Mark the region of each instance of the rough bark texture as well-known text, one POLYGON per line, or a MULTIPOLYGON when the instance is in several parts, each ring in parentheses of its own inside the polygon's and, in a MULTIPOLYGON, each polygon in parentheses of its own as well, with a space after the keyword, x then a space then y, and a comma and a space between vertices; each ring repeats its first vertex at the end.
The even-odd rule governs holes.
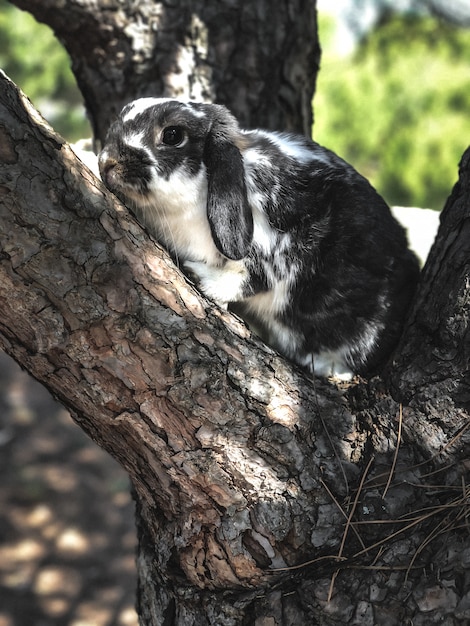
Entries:
POLYGON ((453 399, 453 403, 468 410, 470 406, 470 393, 468 373, 468 365, 470 361, 470 338, 468 332, 470 317, 469 263, 470 251, 469 191, 470 187, 470 152, 466 151, 461 161, 459 179, 441 214, 441 228, 436 239, 430 259, 423 270, 422 280, 426 287, 422 289, 412 311, 407 331, 403 336, 395 366, 398 375, 393 376, 397 393, 409 402, 432 384, 453 399))
POLYGON ((79 0, 14 0, 15 5, 32 13, 38 20, 50 25, 73 59, 72 67, 83 95, 96 138, 102 141, 111 121, 126 103, 135 98, 150 95, 214 101, 228 105, 243 126, 300 131, 310 136, 312 120, 311 105, 320 54, 316 33, 316 3, 311 0, 291 0, 287 2, 228 0, 195 0, 131 2, 124 3, 117 0, 93 0, 85 3, 79 0))
POLYGON ((249 334, 243 323, 202 298, 126 211, 80 163, 65 143, 51 131, 5 77, 0 84, 0 345, 68 407, 79 425, 126 468, 134 485, 140 546, 138 557, 140 620, 144 625, 257 625, 432 624, 463 625, 470 619, 470 552, 468 528, 468 395, 468 347, 469 241, 469 153, 463 158, 460 182, 449 202, 403 342, 389 373, 396 389, 394 400, 381 380, 362 382, 343 392, 327 382, 309 380, 249 334), (413 363, 427 365, 415 376, 413 363), (452 352, 440 349, 446 336, 452 352), (420 332, 417 347, 407 351, 420 332), (451 265, 459 258, 459 272, 451 265))

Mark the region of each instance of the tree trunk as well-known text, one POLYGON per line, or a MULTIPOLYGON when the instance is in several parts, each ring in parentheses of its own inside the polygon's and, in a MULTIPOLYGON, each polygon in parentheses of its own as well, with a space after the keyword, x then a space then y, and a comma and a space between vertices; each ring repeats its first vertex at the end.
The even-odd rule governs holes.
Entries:
POLYGON ((345 391, 321 380, 312 381, 249 334, 242 322, 208 301, 187 282, 168 257, 43 121, 6 78, 0 79, 0 344, 69 408, 78 424, 125 467, 132 480, 137 505, 139 594, 138 609, 142 625, 156 625, 419 624, 465 624, 470 612, 468 506, 468 348, 470 152, 462 159, 461 178, 445 210, 441 230, 430 257, 403 342, 390 367, 388 379, 357 382, 345 391), (394 397, 387 391, 387 380, 393 380, 394 397))
POLYGON ((311 0, 291 0, 287 2, 228 0, 198 0, 122 2, 117 0, 93 0, 85 3, 77 0, 13 0, 15 5, 32 13, 36 19, 49 25, 70 54, 74 73, 82 93, 96 139, 102 142, 111 121, 126 103, 141 96, 161 96, 217 102, 228 106, 244 127, 262 127, 297 131, 310 136, 312 121, 311 105, 320 55, 317 36, 316 3, 311 0))

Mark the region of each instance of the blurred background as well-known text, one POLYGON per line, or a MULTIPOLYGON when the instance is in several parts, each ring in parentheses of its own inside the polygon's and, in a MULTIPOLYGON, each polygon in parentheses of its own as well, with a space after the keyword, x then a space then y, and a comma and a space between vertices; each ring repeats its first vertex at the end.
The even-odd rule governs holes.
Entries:
MULTIPOLYGON (((137 618, 133 609, 135 584, 133 510, 127 479, 115 462, 88 439, 43 388, 28 377, 5 355, 0 354, 0 626, 136 626, 137 618)), ((470 140, 470 0, 318 0, 322 60, 314 102, 314 139, 339 153, 369 179, 390 204, 440 210, 457 178, 458 163, 470 140)), ((69 142, 90 136, 91 132, 65 51, 46 26, 38 24, 30 15, 0 0, 0 66, 23 90, 48 120, 69 142)))
POLYGON ((323 57, 313 104, 315 120, 313 131, 315 140, 331 148, 352 164, 368 178, 390 205, 411 206, 441 210, 457 177, 457 166, 464 151, 470 143, 470 0, 339 0, 334 2, 319 0, 319 26, 323 57))
POLYGON ((91 441, 73 422, 67 411, 53 399, 47 390, 19 368, 9 357, 0 352, 0 626, 137 626, 137 617, 134 609, 136 581, 135 562, 136 539, 133 516, 133 506, 127 476, 112 458, 91 441))

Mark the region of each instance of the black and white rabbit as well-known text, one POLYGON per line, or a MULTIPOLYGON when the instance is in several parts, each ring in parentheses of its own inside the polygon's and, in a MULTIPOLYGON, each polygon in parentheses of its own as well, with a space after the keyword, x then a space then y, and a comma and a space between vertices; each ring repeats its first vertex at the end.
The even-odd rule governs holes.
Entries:
POLYGON ((206 296, 238 313, 264 341, 297 363, 320 375, 349 379, 354 374, 372 374, 385 362, 399 337, 405 313, 416 286, 419 271, 417 259, 408 248, 404 230, 392 216, 388 206, 364 178, 334 153, 303 137, 284 133, 242 129, 225 106, 145 97, 128 104, 110 128, 99 161, 101 175, 107 187, 134 211, 145 227, 161 241, 194 277, 206 296))

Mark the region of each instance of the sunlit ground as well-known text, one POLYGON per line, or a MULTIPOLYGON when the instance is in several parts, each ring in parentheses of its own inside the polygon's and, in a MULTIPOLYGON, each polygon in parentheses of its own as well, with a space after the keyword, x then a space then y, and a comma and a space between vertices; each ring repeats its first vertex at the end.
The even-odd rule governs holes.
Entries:
POLYGON ((137 619, 134 608, 135 588, 135 536, 132 504, 126 476, 109 456, 92 443, 72 421, 67 412, 52 400, 48 393, 0 352, 0 626, 136 626, 137 619))

